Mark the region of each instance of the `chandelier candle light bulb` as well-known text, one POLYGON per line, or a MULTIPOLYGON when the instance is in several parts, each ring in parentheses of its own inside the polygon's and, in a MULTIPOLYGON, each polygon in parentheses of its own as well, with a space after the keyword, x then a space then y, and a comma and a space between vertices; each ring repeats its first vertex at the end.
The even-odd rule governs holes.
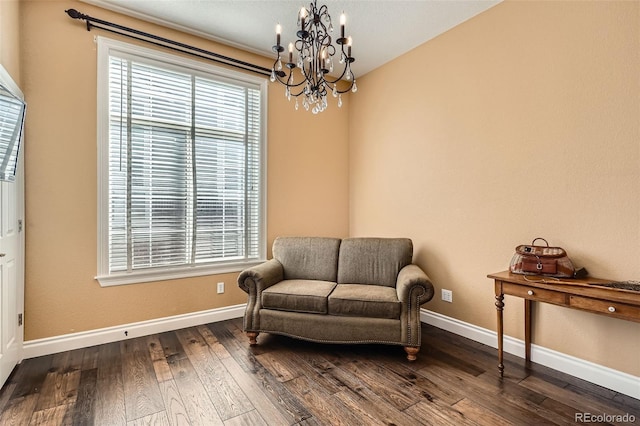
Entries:
POLYGON ((307 16, 307 12, 305 8, 306 7, 302 7, 300 11, 301 30, 305 31, 304 30, 305 24, 305 19, 307 16))
POLYGON ((307 111, 310 106, 313 113, 323 112, 328 106, 327 97, 329 90, 338 98, 338 106, 342 106, 342 100, 340 94, 357 90, 355 86, 355 77, 351 69, 351 63, 356 60, 352 56, 352 37, 345 37, 346 17, 343 11, 340 17, 340 37, 334 40, 330 34, 333 30, 332 20, 326 5, 317 6, 317 0, 313 0, 308 8, 302 7, 297 15, 299 28, 296 32, 296 40, 288 44, 288 61, 285 66, 288 70, 283 70, 281 55, 285 50, 281 43, 281 34, 282 28, 279 23, 276 27, 276 44, 272 48, 276 55, 270 81, 277 81, 286 87, 285 92, 288 99, 292 96, 296 98, 296 110, 298 103, 297 97, 302 96, 302 103, 307 111), (343 69, 334 77, 334 66, 333 57, 338 54, 343 69), (349 82, 345 90, 337 89, 337 84, 341 79, 349 82), (294 73, 298 73, 302 78, 294 84, 294 73), (294 48, 297 52, 297 62, 293 58, 294 48))

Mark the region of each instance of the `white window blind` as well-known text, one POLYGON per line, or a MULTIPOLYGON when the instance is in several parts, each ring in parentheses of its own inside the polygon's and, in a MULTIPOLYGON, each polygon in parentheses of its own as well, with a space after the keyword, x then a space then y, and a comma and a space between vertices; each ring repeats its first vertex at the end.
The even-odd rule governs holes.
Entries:
POLYGON ((108 76, 106 89, 108 149, 104 150, 108 173, 108 188, 103 195, 103 224, 107 229, 102 233, 103 257, 99 277, 131 275, 144 276, 145 280, 158 279, 157 273, 183 271, 188 275, 214 272, 220 268, 239 270, 249 263, 264 260, 263 175, 263 87, 244 79, 235 79, 202 70, 201 63, 196 70, 185 65, 182 57, 177 64, 164 57, 162 62, 136 53, 110 48, 103 59, 108 76))

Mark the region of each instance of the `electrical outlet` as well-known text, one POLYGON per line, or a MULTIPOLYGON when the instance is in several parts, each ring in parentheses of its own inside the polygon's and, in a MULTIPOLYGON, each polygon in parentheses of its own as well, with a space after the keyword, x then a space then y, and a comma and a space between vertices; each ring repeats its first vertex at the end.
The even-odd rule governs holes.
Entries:
POLYGON ((225 282, 218 282, 217 285, 217 293, 220 294, 224 293, 225 282))
POLYGON ((441 292, 441 297, 443 301, 451 303, 453 302, 453 298, 452 291, 450 290, 442 289, 441 292))

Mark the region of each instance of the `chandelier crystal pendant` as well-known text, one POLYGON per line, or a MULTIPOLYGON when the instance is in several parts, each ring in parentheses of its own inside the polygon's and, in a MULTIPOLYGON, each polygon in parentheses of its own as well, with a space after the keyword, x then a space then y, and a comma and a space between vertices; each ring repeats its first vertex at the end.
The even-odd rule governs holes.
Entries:
POLYGON ((285 48, 281 44, 281 37, 282 27, 278 24, 276 28, 276 43, 272 49, 277 55, 273 66, 270 81, 278 81, 285 86, 285 95, 290 101, 292 96, 296 98, 295 109, 299 108, 298 97, 302 96, 301 102, 306 111, 310 109, 315 114, 324 111, 328 106, 327 96, 330 91, 338 100, 338 107, 342 106, 342 94, 351 91, 356 93, 357 87, 355 77, 351 69, 351 64, 356 60, 351 56, 352 44, 351 37, 345 37, 345 28, 346 18, 343 12, 340 18, 340 37, 335 40, 338 48, 332 44, 332 37, 333 27, 327 6, 317 7, 317 0, 310 3, 308 8, 302 7, 298 13, 296 41, 288 44, 288 55, 284 57, 285 48), (350 83, 346 89, 340 90, 337 84, 343 79, 350 83), (334 79, 330 77, 339 66, 343 71, 334 79), (338 54, 338 64, 334 64, 334 57, 338 54), (284 69, 288 69, 288 73, 284 69))

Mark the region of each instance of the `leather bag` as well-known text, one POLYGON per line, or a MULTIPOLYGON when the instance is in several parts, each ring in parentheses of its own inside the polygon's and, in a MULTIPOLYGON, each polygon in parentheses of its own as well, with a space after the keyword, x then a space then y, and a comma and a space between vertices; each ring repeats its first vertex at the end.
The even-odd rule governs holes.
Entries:
POLYGON ((538 275, 562 278, 567 278, 574 277, 575 269, 565 250, 559 247, 550 247, 547 241, 542 238, 535 238, 530 245, 520 245, 515 248, 515 253, 512 258, 510 264, 510 271, 513 273, 527 275, 538 275), (534 244, 539 240, 544 241, 544 246, 534 244))

